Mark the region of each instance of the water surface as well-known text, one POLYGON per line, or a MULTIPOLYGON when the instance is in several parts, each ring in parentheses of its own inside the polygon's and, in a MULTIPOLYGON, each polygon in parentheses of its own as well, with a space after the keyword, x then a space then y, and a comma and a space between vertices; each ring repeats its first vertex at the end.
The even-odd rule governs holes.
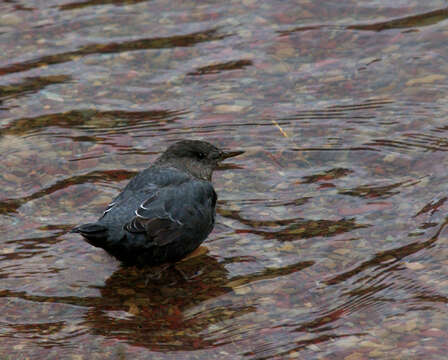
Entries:
POLYGON ((0 1, 0 248, 0 353, 11 359, 369 359, 445 359, 448 339, 447 154, 448 9, 444 1, 266 1, 86 1, 0 1), (217 223, 199 255, 178 265, 189 280, 170 270, 148 282, 147 270, 124 268, 100 249, 91 247, 69 231, 75 225, 95 220, 131 178, 157 157, 170 143, 182 138, 205 139, 223 147, 246 150, 244 155, 233 159, 213 179, 218 194, 217 223))

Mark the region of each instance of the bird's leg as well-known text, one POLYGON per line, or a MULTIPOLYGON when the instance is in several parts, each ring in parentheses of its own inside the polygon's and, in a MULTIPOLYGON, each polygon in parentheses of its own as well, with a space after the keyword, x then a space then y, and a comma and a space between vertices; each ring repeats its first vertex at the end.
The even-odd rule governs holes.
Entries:
POLYGON ((170 264, 164 264, 160 266, 158 271, 154 272, 150 271, 146 273, 145 287, 146 286, 147 286, 150 281, 159 280, 161 279, 162 275, 162 273, 170 267, 170 264))
POLYGON ((172 264, 172 268, 187 282, 190 282, 197 277, 201 275, 202 275, 203 271, 203 269, 202 269, 198 271, 193 275, 192 276, 188 276, 182 269, 176 266, 176 264, 172 264))

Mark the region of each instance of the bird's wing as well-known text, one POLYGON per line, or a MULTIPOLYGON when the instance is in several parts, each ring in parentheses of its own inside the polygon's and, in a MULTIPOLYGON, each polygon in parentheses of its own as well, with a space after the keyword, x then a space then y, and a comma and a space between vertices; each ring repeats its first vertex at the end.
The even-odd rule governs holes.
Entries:
MULTIPOLYGON (((104 218, 107 214, 119 206, 129 202, 129 198, 133 195, 131 190, 126 193, 126 189, 118 195, 111 203, 109 203, 106 209, 103 213, 100 219, 104 218)), ((139 191, 147 196, 147 199, 152 198, 160 188, 160 186, 154 183, 146 183, 140 187, 139 191)))
POLYGON ((213 226, 214 220, 216 198, 216 194, 211 184, 205 181, 191 180, 181 184, 162 187, 152 193, 143 201, 135 212, 135 216, 130 222, 125 225, 124 229, 131 233, 144 233, 151 243, 158 246, 162 246, 178 240, 182 237, 189 236, 207 236, 213 226))

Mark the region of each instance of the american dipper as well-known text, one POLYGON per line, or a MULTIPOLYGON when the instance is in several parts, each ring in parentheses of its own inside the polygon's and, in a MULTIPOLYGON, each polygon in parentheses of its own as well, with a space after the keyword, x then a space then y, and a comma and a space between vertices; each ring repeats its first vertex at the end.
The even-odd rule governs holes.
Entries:
POLYGON ((103 249, 126 265, 150 266, 176 262, 195 250, 207 237, 214 227, 217 196, 211 182, 212 174, 222 160, 241 154, 242 151, 224 152, 206 141, 184 140, 173 144, 148 168, 137 174, 107 208, 97 222, 85 224, 74 228, 71 232, 80 233, 89 244, 103 249))

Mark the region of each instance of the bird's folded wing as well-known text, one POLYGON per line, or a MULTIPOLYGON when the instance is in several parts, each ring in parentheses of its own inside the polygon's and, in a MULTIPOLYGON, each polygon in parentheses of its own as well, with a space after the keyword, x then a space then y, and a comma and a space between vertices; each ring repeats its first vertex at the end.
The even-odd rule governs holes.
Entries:
POLYGON ((168 186, 160 188, 152 194, 148 194, 148 198, 143 202, 135 212, 135 217, 123 228, 132 233, 145 233, 148 239, 153 245, 162 246, 177 240, 184 236, 196 236, 207 235, 213 225, 216 199, 216 194, 210 183, 204 181, 193 180, 174 186, 168 186))

